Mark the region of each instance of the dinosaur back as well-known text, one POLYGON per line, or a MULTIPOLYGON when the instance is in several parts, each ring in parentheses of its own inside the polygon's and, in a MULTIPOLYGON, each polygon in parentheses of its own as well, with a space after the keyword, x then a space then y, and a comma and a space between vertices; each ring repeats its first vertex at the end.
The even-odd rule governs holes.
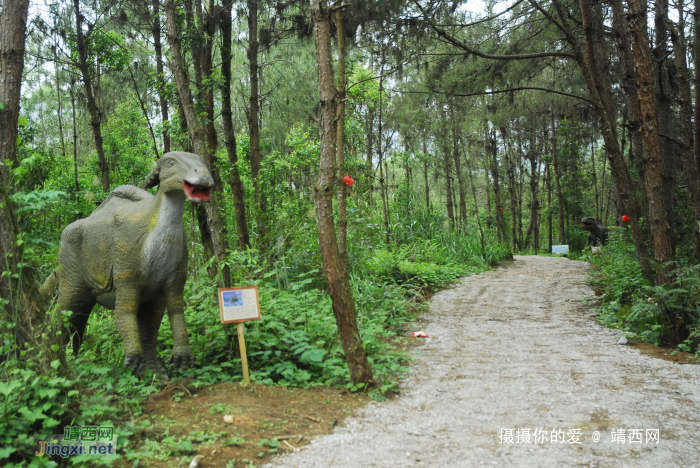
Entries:
POLYGON ((100 205, 93 212, 93 214, 98 212, 107 208, 115 208, 123 203, 138 202, 144 200, 150 200, 154 198, 152 194, 145 190, 132 185, 123 185, 114 189, 100 205))

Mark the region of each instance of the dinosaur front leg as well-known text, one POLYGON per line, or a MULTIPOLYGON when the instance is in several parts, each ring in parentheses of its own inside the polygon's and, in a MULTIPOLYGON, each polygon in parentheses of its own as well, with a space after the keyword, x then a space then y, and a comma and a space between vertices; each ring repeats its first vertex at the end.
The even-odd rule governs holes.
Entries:
POLYGON ((115 309, 115 320, 117 329, 123 340, 125 353, 124 367, 128 367, 135 373, 141 370, 144 362, 144 355, 140 337, 139 328, 137 317, 139 306, 139 301, 140 293, 137 288, 120 286, 117 291, 115 309))
POLYGON ((194 361, 189 344, 184 314, 184 309, 183 296, 182 292, 166 292, 166 303, 173 336, 174 344, 173 351, 169 360, 176 368, 185 369, 194 366, 194 361))

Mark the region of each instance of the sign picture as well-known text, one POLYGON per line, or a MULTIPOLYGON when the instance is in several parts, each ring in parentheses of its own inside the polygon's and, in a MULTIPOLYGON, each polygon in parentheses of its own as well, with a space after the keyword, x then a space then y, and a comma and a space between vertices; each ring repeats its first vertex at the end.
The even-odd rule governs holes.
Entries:
POLYGON ((242 295, 242 291, 224 291, 222 294, 224 305, 226 307, 243 306, 244 304, 242 295))

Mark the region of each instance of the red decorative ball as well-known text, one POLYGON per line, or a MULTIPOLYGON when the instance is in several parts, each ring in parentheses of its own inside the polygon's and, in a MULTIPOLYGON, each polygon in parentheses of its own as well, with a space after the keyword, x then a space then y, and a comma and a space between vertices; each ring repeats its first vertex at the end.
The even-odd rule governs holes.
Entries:
POLYGON ((499 210, 502 211, 503 211, 503 207, 501 206, 499 206, 499 210))
POLYGON ((623 222, 628 222, 629 220, 629 216, 625 215, 623 215, 622 218, 621 218, 623 222))
POLYGON ((354 179, 352 179, 350 175, 346 175, 343 180, 347 186, 348 186, 352 187, 354 184, 354 179))

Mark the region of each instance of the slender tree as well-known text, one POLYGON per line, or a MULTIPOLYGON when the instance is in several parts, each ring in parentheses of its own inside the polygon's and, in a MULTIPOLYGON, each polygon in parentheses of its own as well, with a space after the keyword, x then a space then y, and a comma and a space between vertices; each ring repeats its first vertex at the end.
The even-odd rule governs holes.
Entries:
POLYGON ((328 284, 334 312, 351 379, 354 384, 373 384, 372 372, 363 347, 357 322, 355 306, 351 291, 347 269, 343 269, 335 233, 333 206, 333 193, 336 177, 335 165, 334 104, 336 90, 334 85, 330 39, 330 10, 325 0, 314 0, 312 4, 312 17, 314 22, 320 91, 320 118, 321 144, 318 180, 314 186, 314 197, 320 245, 325 274, 328 284))
MULTIPOLYGON (((692 126, 692 107, 689 74, 686 61, 686 45, 682 26, 677 28, 669 21, 668 28, 673 46, 679 87, 680 115, 680 120, 683 144, 681 150, 683 170, 688 190, 693 204, 694 222, 692 226, 696 259, 700 262, 700 180, 694 162, 693 148, 695 144, 692 126)), ((679 14, 683 14, 682 1, 679 5, 679 14)))
POLYGON ((674 261, 673 236, 670 221, 671 214, 667 212, 668 206, 664 203, 663 168, 658 121, 658 114, 652 65, 653 61, 650 50, 646 23, 647 5, 644 0, 629 0, 629 8, 630 30, 632 34, 635 65, 635 74, 642 118, 642 133, 645 152, 644 162, 647 191, 650 198, 648 210, 654 260, 657 266, 656 277, 658 284, 663 284, 669 281, 667 262, 674 261))
POLYGON ((249 156, 254 189, 254 194, 257 217, 257 225, 258 237, 263 243, 267 233, 266 222, 266 201, 260 176, 259 177, 262 161, 262 155, 260 147, 260 103, 259 90, 260 68, 258 63, 260 44, 258 39, 259 29, 258 23, 259 7, 259 0, 247 0, 248 16, 248 47, 247 52, 249 68, 250 92, 249 103, 247 111, 249 138, 249 156))
POLYGON ((153 0, 153 27, 152 32, 153 36, 156 65, 156 76, 163 129, 162 133, 163 145, 163 153, 170 152, 171 148, 170 137, 168 103, 166 97, 164 67, 161 37, 160 6, 160 0, 153 0))
POLYGON ((5 0, 0 11, 0 164, 0 247, 0 269, 4 274, 0 275, 0 309, 4 321, 14 323, 15 335, 15 343, 21 347, 32 338, 33 325, 43 321, 43 305, 38 291, 36 269, 26 265, 24 254, 24 244, 18 242, 19 234, 10 196, 12 191, 10 170, 17 165, 17 143, 22 77, 24 66, 26 26, 29 4, 29 0, 5 0))
MULTIPOLYGON (((201 156, 208 167, 212 167, 211 161, 210 144, 204 125, 195 109, 195 105, 190 87, 188 72, 182 52, 182 41, 177 10, 174 0, 168 0, 165 6, 168 30, 168 40, 170 45, 171 59, 171 66, 177 86, 180 105, 186 121, 187 129, 195 153, 201 156)), ((213 252, 218 262, 222 261, 226 254, 224 232, 224 226, 220 216, 216 196, 212 198, 205 206, 206 216, 205 224, 208 228, 213 245, 213 252)), ((222 284, 230 283, 230 278, 226 277, 227 270, 223 269, 224 276, 222 284)), ((200 229, 203 224, 200 220, 200 229)))
POLYGON ((237 146, 233 124, 231 104, 231 65, 232 13, 230 2, 222 10, 219 18, 222 35, 222 44, 221 49, 223 82, 221 87, 222 101, 222 116, 224 131, 224 140, 227 150, 230 169, 230 178, 229 183, 233 197, 239 246, 241 250, 251 246, 250 238, 246 216, 244 189, 238 165, 237 146))
POLYGON ((346 203, 346 185, 344 181, 345 155, 345 103, 347 94, 346 90, 345 75, 346 38, 343 23, 343 14, 340 8, 335 10, 335 23, 337 35, 338 53, 338 73, 336 94, 337 98, 336 119, 337 124, 336 139, 337 185, 338 217, 338 247, 342 269, 347 270, 348 265, 347 242, 347 231, 348 227, 346 203))
POLYGON ((88 111, 90 115, 90 122, 93 132, 98 159, 98 163, 101 171, 103 192, 109 192, 110 188, 110 168, 104 152, 103 139, 101 126, 102 122, 102 114, 97 105, 92 77, 91 65, 88 52, 88 45, 89 37, 86 37, 83 30, 83 25, 84 17, 80 9, 80 0, 74 0, 74 10, 76 21, 76 41, 78 52, 78 67, 81 73, 85 90, 85 95, 87 102, 88 111))

